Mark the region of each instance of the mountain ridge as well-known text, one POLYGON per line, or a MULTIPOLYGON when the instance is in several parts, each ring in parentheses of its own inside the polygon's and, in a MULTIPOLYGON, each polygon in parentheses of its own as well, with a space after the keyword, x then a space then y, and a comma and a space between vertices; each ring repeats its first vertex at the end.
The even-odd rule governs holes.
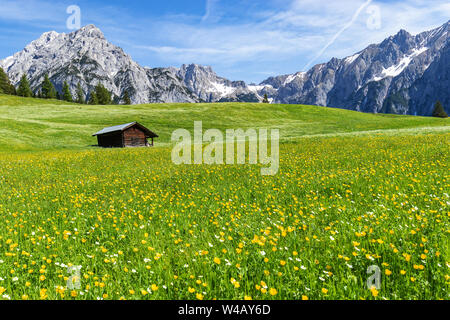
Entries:
POLYGON ((373 44, 352 56, 341 59, 333 58, 328 62, 316 65, 306 72, 269 78, 262 82, 265 91, 278 103, 301 103, 315 105, 322 105, 372 113, 387 113, 421 115, 431 115, 434 104, 438 99, 442 100, 448 111, 450 107, 450 91, 432 90, 437 81, 448 83, 449 64, 442 63, 438 72, 444 69, 443 74, 444 78, 429 74, 427 79, 422 79, 429 67, 443 55, 449 57, 445 48, 449 42, 450 21, 440 27, 430 31, 426 31, 414 36, 402 29, 395 35, 389 37, 379 44, 373 44), (421 79, 427 83, 428 93, 428 100, 419 103, 418 98, 410 93, 416 82, 420 83, 421 79))
POLYGON ((140 66, 121 48, 108 42, 101 30, 91 24, 69 34, 50 31, 28 44, 25 49, 0 62, 13 84, 17 85, 22 74, 26 74, 34 91, 38 90, 46 72, 59 91, 64 81, 68 82, 73 94, 79 81, 87 97, 97 83, 101 83, 111 91, 117 103, 127 90, 134 104, 147 103, 196 102, 261 102, 266 94, 271 102, 290 104, 304 104, 334 107, 364 112, 424 115, 430 115, 435 102, 439 99, 450 112, 450 93, 444 88, 449 82, 449 21, 440 27, 414 36, 403 29, 378 44, 372 44, 355 54, 342 59, 334 58, 325 63, 316 64, 309 71, 271 77, 256 85, 248 85, 243 81, 232 81, 217 75, 211 67, 192 64, 166 68, 150 68, 140 66), (420 94, 423 89, 427 94, 420 94))

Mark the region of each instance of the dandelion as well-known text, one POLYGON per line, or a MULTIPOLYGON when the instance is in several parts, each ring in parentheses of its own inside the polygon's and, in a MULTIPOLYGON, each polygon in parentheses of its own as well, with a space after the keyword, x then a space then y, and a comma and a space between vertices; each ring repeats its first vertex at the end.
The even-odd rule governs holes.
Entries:
POLYGON ((203 300, 204 298, 204 296, 202 294, 198 293, 197 292, 196 297, 198 300, 203 300))
POLYGON ((374 285, 370 290, 372 294, 373 297, 377 297, 379 293, 379 292, 374 285))

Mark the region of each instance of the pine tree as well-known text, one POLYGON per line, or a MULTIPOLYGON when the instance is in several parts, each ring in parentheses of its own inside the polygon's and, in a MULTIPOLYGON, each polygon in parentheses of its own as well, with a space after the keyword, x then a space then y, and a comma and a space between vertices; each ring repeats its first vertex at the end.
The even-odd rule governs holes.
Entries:
POLYGON ((30 97, 32 96, 32 92, 27 78, 25 74, 24 74, 21 79, 17 91, 17 95, 24 97, 30 97))
POLYGON ((98 105, 99 103, 96 92, 94 91, 93 90, 90 94, 90 96, 88 104, 93 105, 98 105))
POLYGON ((266 94, 264 94, 263 104, 264 103, 269 103, 268 95, 266 94))
POLYGON ((53 99, 57 98, 57 93, 54 86, 51 82, 47 73, 44 78, 44 80, 42 84, 42 95, 44 99, 53 99))
POLYGON ((0 66, 0 93, 8 94, 11 95, 15 95, 16 93, 15 87, 11 84, 8 76, 0 66))
POLYGON ((62 92, 62 96, 63 100, 69 102, 73 102, 73 100, 68 83, 66 82, 68 81, 64 81, 63 86, 62 92))
POLYGON ((59 91, 56 91, 56 97, 54 97, 58 100, 62 100, 61 96, 59 91))
POLYGON ((111 104, 111 94, 103 85, 99 83, 95 88, 95 91, 98 102, 98 104, 103 105, 107 105, 111 104))
POLYGON ((76 96, 77 94, 76 101, 76 102, 80 104, 84 104, 85 102, 85 98, 83 90, 80 83, 78 83, 77 85, 76 96))
POLYGON ((442 105, 440 101, 437 101, 435 105, 435 108, 433 112, 433 117, 446 118, 448 118, 448 115, 442 105))
POLYGON ((131 99, 130 99, 128 91, 127 90, 124 92, 123 101, 125 105, 131 105, 131 99))

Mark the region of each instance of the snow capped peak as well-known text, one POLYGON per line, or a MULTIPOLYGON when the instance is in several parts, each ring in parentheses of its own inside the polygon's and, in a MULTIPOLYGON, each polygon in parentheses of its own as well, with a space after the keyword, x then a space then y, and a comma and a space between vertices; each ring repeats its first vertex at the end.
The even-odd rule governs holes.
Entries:
POLYGON ((85 26, 74 32, 72 34, 76 36, 82 36, 92 38, 96 38, 105 39, 103 32, 93 24, 91 24, 86 26, 85 26))
POLYGON ((39 39, 40 40, 46 41, 49 42, 53 40, 54 39, 59 36, 59 35, 60 34, 55 31, 51 31, 43 33, 39 39))
POLYGON ((60 34, 54 31, 49 31, 51 32, 46 32, 41 35, 38 39, 30 43, 27 47, 28 48, 33 46, 38 47, 47 45, 52 42, 56 39, 63 34, 60 34))
POLYGON ((180 69, 182 72, 189 73, 198 73, 215 74, 211 66, 204 66, 192 63, 193 64, 183 64, 180 69))

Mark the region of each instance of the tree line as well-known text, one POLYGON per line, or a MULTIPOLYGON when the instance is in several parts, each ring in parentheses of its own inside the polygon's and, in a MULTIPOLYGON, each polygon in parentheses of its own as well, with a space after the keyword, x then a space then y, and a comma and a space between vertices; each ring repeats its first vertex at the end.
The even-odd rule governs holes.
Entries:
POLYGON ((131 105, 131 100, 128 91, 125 91, 121 99, 112 99, 112 93, 100 83, 96 85, 94 89, 89 94, 89 99, 86 99, 86 95, 80 83, 77 84, 76 92, 74 96, 72 94, 67 81, 64 81, 61 92, 56 90, 47 73, 38 91, 34 92, 31 89, 29 81, 25 74, 21 78, 17 90, 10 82, 9 78, 2 68, 0 68, 0 93, 25 97, 30 97, 44 99, 55 99, 82 104, 101 105, 108 105, 115 104, 121 101, 126 105, 131 105))
MULTIPOLYGON (((77 85, 75 96, 72 96, 68 83, 64 81, 61 93, 55 89, 55 87, 49 78, 48 74, 46 74, 38 92, 33 92, 30 87, 30 84, 25 74, 22 76, 17 89, 10 82, 8 76, 0 66, 0 93, 25 97, 32 97, 44 99, 55 99, 82 104, 101 105, 117 104, 117 99, 112 99, 112 93, 100 83, 96 85, 94 89, 89 94, 89 98, 86 102, 86 96, 79 82, 77 85)), ((436 101, 432 115, 433 117, 448 118, 448 115, 441 103, 442 102, 436 101)), ((131 105, 131 100, 128 91, 125 91, 121 100, 124 105, 131 105)), ((264 95, 263 103, 270 103, 267 94, 264 95)))

